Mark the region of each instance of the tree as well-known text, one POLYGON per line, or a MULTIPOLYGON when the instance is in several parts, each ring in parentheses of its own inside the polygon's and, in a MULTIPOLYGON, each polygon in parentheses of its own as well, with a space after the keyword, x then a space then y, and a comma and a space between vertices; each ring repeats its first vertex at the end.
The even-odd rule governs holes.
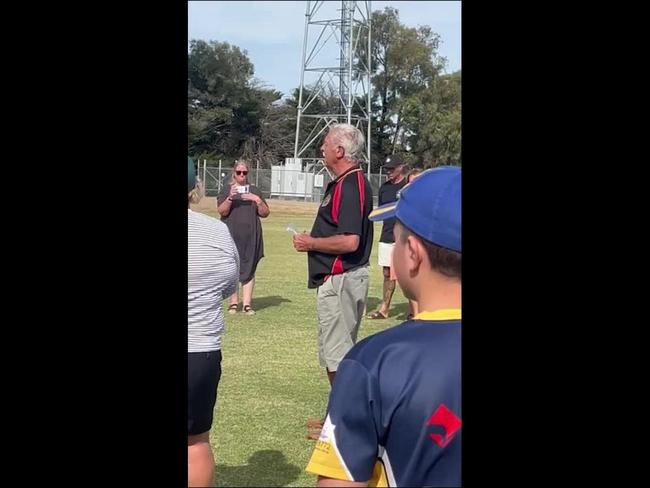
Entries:
MULTIPOLYGON (((414 99, 421 91, 428 88, 444 67, 446 60, 437 53, 440 37, 427 26, 412 28, 404 26, 399 20, 399 11, 387 6, 383 11, 375 11, 372 15, 372 40, 371 44, 373 93, 372 100, 373 123, 372 146, 372 167, 376 168, 390 155, 407 149, 407 136, 410 130, 405 121, 412 119, 409 112, 412 108, 414 99)), ((368 56, 362 47, 359 59, 364 59, 368 56)), ((361 35, 360 46, 367 46, 361 35)))
POLYGON ((262 120, 259 135, 259 140, 256 158, 263 162, 276 163, 284 160, 285 157, 292 157, 294 149, 296 118, 296 109, 285 102, 272 104, 262 120))
MULTIPOLYGON (((427 167, 443 164, 461 164, 461 72, 442 75, 446 60, 438 54, 440 37, 427 26, 409 28, 400 23, 398 10, 388 7, 372 13, 372 95, 371 170, 376 171, 389 155, 399 153, 409 162, 427 167)), ((281 100, 282 93, 261 84, 253 78, 254 68, 245 51, 224 42, 193 40, 188 55, 188 150, 191 155, 213 159, 242 157, 260 162, 260 166, 266 167, 293 155, 296 129, 298 89, 286 100, 281 100)), ((309 113, 335 113, 340 111, 338 94, 333 91, 320 93, 310 106, 309 113)), ((303 118, 300 129, 300 141, 317 138, 320 128, 315 118, 303 118)), ((304 158, 316 158, 321 156, 317 143, 300 156, 304 158)), ((361 48, 356 63, 367 60, 363 30, 359 42, 361 48)), ((313 88, 306 87, 303 91, 303 105, 310 99, 313 88)), ((354 106, 354 113, 360 116, 366 97, 354 106)))
POLYGON ((256 140, 259 136, 261 122, 272 103, 281 97, 281 93, 275 90, 264 88, 252 79, 254 68, 245 51, 224 42, 209 42, 193 40, 190 44, 190 51, 188 57, 188 149, 191 154, 209 155, 216 157, 236 155, 251 158, 256 152, 256 140))
POLYGON ((405 136, 405 142, 415 156, 418 164, 427 167, 450 164, 455 165, 461 165, 461 71, 445 75, 436 78, 431 86, 408 101, 407 116, 405 123, 409 128, 409 132, 405 136))

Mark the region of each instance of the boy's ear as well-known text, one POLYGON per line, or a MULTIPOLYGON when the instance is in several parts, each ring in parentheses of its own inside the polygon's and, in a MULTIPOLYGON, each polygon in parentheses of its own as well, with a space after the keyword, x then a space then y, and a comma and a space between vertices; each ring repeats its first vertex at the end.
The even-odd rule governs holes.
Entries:
POLYGON ((421 244, 415 236, 411 235, 407 239, 407 246, 408 266, 409 276, 414 277, 419 271, 420 267, 422 263, 422 255, 423 249, 421 244))

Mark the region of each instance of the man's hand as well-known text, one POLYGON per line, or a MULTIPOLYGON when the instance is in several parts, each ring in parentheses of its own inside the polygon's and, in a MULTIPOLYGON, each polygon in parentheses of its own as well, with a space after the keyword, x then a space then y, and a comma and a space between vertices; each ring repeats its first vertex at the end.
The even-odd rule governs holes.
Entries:
POLYGON ((295 249, 300 252, 310 251, 314 251, 336 255, 344 254, 356 251, 359 248, 360 238, 357 234, 344 234, 327 237, 315 238, 306 233, 294 235, 293 241, 295 249))
POLYGON ((293 243, 294 247, 297 251, 302 252, 310 251, 312 248, 313 238, 309 234, 305 233, 295 234, 293 237, 293 243))

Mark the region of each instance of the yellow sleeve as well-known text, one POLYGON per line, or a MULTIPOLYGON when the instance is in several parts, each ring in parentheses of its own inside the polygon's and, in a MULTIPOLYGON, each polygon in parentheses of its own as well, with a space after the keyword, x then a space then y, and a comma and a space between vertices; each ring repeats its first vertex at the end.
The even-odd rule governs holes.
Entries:
POLYGON ((342 465, 336 452, 336 448, 329 441, 323 440, 318 440, 306 469, 307 472, 314 474, 342 480, 354 481, 342 465))
MULTIPOLYGON (((332 424, 328 414, 320 435, 306 469, 308 473, 324 476, 330 478, 349 481, 365 481, 363 480, 354 480, 337 449, 335 436, 334 434, 335 428, 332 424)), ((370 487, 388 487, 386 472, 382 462, 377 461, 374 467, 373 473, 368 485, 370 487)))

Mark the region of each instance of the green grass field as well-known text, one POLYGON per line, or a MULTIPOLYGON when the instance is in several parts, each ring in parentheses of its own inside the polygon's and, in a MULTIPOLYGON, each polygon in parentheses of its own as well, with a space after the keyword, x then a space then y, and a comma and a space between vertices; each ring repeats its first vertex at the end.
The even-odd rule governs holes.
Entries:
MULTIPOLYGON (((326 407, 329 387, 325 372, 318 364, 316 345, 316 331, 315 290, 307 289, 307 255, 293 250, 291 236, 285 229, 290 222, 300 231, 310 230, 315 213, 314 206, 270 202, 271 215, 262 221, 264 234, 265 254, 257 269, 253 306, 257 313, 253 316, 226 315, 226 328, 222 349, 223 356, 222 373, 211 436, 216 464, 216 486, 314 486, 316 479, 304 470, 315 443, 306 439, 305 419, 322 417, 326 407)), ((359 339, 404 321, 408 310, 406 300, 399 288, 395 291, 390 319, 376 321, 364 320, 361 325, 359 339)), ((375 241, 370 263, 371 278, 367 310, 376 310, 381 299, 382 275, 377 263, 377 246, 381 224, 375 224, 375 241)), ((196 209, 217 217, 211 205, 204 204, 196 209)))

